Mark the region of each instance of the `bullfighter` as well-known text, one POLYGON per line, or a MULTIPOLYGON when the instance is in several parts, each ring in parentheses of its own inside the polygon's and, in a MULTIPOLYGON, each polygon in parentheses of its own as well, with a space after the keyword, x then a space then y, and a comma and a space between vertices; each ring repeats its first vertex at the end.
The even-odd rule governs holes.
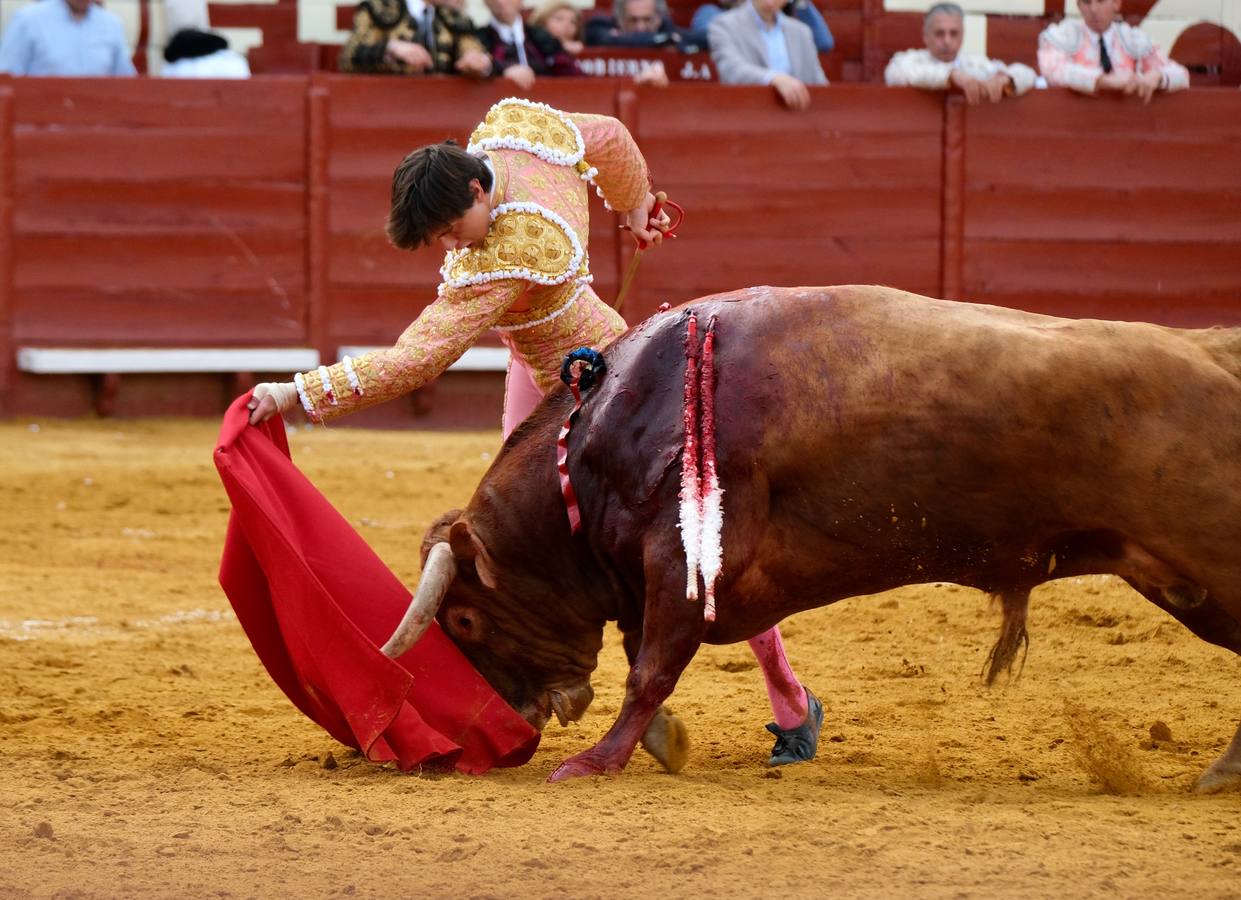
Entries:
MULTIPOLYGON (((394 173, 388 236, 396 247, 412 251, 438 241, 446 252, 437 297, 390 347, 297 375, 292 382, 257 384, 251 402, 253 424, 300 404, 311 422, 321 422, 406 394, 441 374, 488 330, 495 329, 511 352, 503 416, 505 439, 558 381, 564 355, 579 347, 604 348, 628 328, 623 318, 594 293, 586 246, 589 233, 588 182, 594 187, 640 241, 658 245, 670 223, 666 215, 651 218, 655 203, 646 162, 625 126, 613 117, 562 112, 540 103, 510 97, 491 108, 464 150, 450 141, 420 148, 405 157, 394 173)), ((802 685, 789 666, 777 627, 748 641, 762 668, 776 721, 766 727, 776 735, 770 766, 813 759, 823 719, 822 704, 802 685)), ((681 721, 661 709, 642 742, 669 771, 679 771, 686 759, 687 738, 681 721)), ((639 649, 626 641, 626 651, 632 659, 639 649)))

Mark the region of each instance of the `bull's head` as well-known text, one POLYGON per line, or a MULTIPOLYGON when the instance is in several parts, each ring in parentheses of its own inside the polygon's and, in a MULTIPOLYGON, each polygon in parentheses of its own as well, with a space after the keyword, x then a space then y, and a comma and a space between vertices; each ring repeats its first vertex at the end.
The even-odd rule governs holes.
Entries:
POLYGON ((506 572, 504 576, 464 514, 455 510, 440 517, 430 528, 422 546, 423 569, 419 585, 401 623, 381 651, 395 660, 411 648, 435 619, 498 693, 535 728, 542 730, 553 713, 562 725, 581 718, 594 696, 589 679, 598 658, 602 629, 565 614, 564 598, 540 596, 555 579, 530 579, 506 572))

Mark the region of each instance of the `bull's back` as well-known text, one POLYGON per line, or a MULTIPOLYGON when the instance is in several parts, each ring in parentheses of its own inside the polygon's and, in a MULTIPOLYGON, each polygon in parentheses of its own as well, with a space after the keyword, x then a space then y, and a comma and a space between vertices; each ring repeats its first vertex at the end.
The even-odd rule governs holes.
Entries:
POLYGON ((995 557, 1057 531, 1112 528, 1169 557, 1203 568, 1236 570, 1235 549, 1241 539, 1241 379, 1226 364, 1236 332, 1185 332, 1143 324, 1061 319, 982 305, 935 301, 883 287, 833 288, 755 288, 709 298, 656 317, 610 352, 632 396, 617 409, 647 407, 649 425, 629 436, 657 444, 638 489, 650 491, 670 446, 679 447, 686 314, 696 312, 700 329, 715 317, 716 422, 720 472, 725 494, 725 546, 734 559, 761 552, 761 542, 801 541, 806 552, 787 565, 806 568, 802 579, 835 578, 843 596, 883 584, 850 585, 847 571, 885 567, 892 584, 918 580, 963 580, 1001 564, 995 557), (802 556, 823 560, 816 573, 802 556))

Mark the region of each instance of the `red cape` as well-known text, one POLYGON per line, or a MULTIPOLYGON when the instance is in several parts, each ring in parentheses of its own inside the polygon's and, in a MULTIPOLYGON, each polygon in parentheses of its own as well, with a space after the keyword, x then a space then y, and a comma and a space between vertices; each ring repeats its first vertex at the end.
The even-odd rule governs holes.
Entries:
POLYGON ((402 618, 411 595, 355 531, 292 463, 282 421, 277 416, 256 427, 248 426, 247 394, 235 400, 225 415, 214 460, 232 504, 219 579, 244 630, 272 678, 298 709, 342 743, 359 749, 375 762, 395 761, 403 771, 424 764, 451 766, 465 773, 480 774, 495 766, 517 766, 529 760, 540 737, 486 682, 436 624, 400 660, 390 660, 378 650, 402 618))

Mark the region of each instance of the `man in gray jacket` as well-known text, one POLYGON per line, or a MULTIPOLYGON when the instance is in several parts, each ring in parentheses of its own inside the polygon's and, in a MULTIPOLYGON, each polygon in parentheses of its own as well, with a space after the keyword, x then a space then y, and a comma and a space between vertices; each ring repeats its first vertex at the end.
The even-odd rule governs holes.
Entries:
POLYGON ((827 79, 820 64, 811 31, 806 25, 780 12, 784 0, 747 0, 738 7, 716 17, 711 23, 708 34, 713 59, 722 84, 771 85, 784 104, 794 110, 806 109, 811 101, 807 85, 827 85, 827 79))

